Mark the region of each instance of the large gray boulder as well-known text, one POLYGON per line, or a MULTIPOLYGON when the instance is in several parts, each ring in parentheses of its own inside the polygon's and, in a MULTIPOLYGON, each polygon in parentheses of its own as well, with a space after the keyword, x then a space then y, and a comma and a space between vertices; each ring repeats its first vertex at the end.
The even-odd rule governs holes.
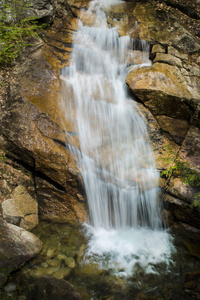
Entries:
POLYGON ((34 257, 41 251, 42 247, 42 243, 36 236, 29 232, 21 228, 11 224, 9 224, 4 220, 0 217, 0 287, 4 284, 9 274, 34 257))

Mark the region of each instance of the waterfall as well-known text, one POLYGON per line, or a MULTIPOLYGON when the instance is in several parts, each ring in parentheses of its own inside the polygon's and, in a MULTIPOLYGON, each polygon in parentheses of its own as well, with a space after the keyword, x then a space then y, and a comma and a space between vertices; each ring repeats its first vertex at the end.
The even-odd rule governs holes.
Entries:
MULTIPOLYGON (((121 3, 121 0, 93 0, 90 5, 87 13, 89 17, 95 14, 93 24, 89 26, 85 25, 80 21, 78 32, 74 36, 74 44, 70 66, 64 68, 60 74, 65 85, 65 96, 64 103, 70 104, 71 121, 78 128, 80 148, 72 144, 71 149, 78 156, 80 169, 85 187, 89 211, 88 226, 93 235, 97 234, 96 245, 100 252, 99 233, 103 231, 103 241, 108 233, 108 245, 113 232, 127 238, 127 231, 139 236, 143 231, 144 237, 151 230, 163 232, 159 215, 158 195, 158 183, 159 175, 156 169, 153 154, 148 136, 146 122, 136 103, 129 98, 125 82, 126 75, 135 65, 134 61, 135 55, 134 49, 135 41, 127 36, 119 37, 116 28, 110 28, 107 23, 106 12, 110 5, 121 3)), ((149 65, 148 52, 148 43, 141 40, 139 44, 142 61, 142 65, 149 65)), ((139 252, 138 248, 130 251, 131 238, 126 251, 139 252)), ((123 237, 120 242, 122 247, 126 248, 123 237)), ((144 248, 149 245, 143 244, 144 248)), ((92 247, 94 253, 94 243, 92 247)))

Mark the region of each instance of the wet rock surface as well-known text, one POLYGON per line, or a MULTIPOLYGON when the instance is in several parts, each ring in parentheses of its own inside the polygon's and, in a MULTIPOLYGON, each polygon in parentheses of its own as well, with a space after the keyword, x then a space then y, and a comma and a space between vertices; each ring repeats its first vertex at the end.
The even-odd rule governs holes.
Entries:
MULTIPOLYGON (((2 121, 2 127, 8 141, 7 148, 7 152, 14 158, 29 166, 34 174, 38 199, 43 196, 43 202, 45 202, 45 192, 46 194, 46 198, 49 199, 48 195, 54 193, 54 197, 51 201, 58 199, 63 198, 62 202, 69 202, 70 207, 70 195, 72 200, 77 198, 79 179, 79 173, 74 159, 69 150, 62 141, 59 143, 58 125, 56 123, 52 134, 52 126, 47 128, 50 133, 50 138, 42 133, 43 127, 40 131, 36 124, 39 124, 38 120, 40 117, 41 112, 35 106, 27 102, 22 105, 19 104, 13 108, 7 110, 2 121), (13 128, 9 120, 11 119, 15 122, 19 124, 18 128, 13 128), (56 139, 52 138, 53 133, 56 137, 56 139)), ((78 219, 72 208, 72 212, 69 217, 78 219)), ((67 220, 66 214, 64 217, 61 216, 60 220, 67 220)), ((42 214, 43 209, 39 203, 39 210, 42 214)), ((60 133, 62 136, 62 131, 60 128, 60 133)), ((47 120, 50 118, 46 115, 47 120)), ((54 125, 52 121, 50 125, 54 125)), ((83 215, 82 220, 85 219, 83 215)), ((73 207, 72 201, 71 206, 73 207)))
POLYGON ((83 193, 80 181, 80 176, 75 157, 70 153, 68 145, 69 141, 65 132, 72 132, 76 131, 69 122, 65 121, 60 104, 60 86, 59 69, 64 61, 68 61, 72 48, 72 35, 78 24, 77 18, 75 13, 73 13, 69 5, 60 3, 57 7, 57 12, 62 9, 63 15, 54 20, 52 27, 46 30, 43 37, 44 41, 38 39, 34 40, 34 46, 28 49, 24 56, 19 63, 16 63, 15 68, 7 71, 4 75, 6 80, 10 77, 10 81, 3 86, 1 108, 1 133, 4 137, 5 143, 4 151, 6 156, 10 156, 13 160, 17 160, 33 173, 34 181, 34 186, 36 193, 39 206, 39 214, 41 218, 59 222, 67 222, 70 220, 85 221, 85 210, 84 197, 77 196, 83 193), (60 33, 60 38, 57 38, 58 29, 60 33))
MULTIPOLYGON (((167 266, 163 263, 154 265, 155 269, 159 273, 146 273, 140 265, 135 266, 135 271, 129 278, 113 274, 111 270, 106 270, 94 262, 84 260, 84 254, 87 248, 87 238, 84 238, 83 229, 80 225, 54 224, 42 221, 36 229, 34 229, 34 234, 40 238, 44 245, 41 253, 30 262, 23 268, 15 273, 5 287, 7 291, 13 286, 20 287, 18 294, 25 299, 48 299, 51 297, 56 298, 55 293, 57 293, 57 297, 67 297, 63 299, 73 299, 80 296, 84 299, 89 299, 92 297, 96 299, 138 299, 176 299, 177 295, 182 299, 186 300, 195 299, 198 286, 198 274, 199 262, 198 257, 199 241, 193 240, 190 233, 187 238, 182 239, 173 241, 177 250, 173 252, 173 263, 167 262, 167 266), (30 287, 27 291, 27 283, 30 287), (165 272, 167 267, 169 272, 165 272), (188 257, 188 250, 190 254, 188 257), (79 294, 77 296, 76 290, 79 294)), ((10 291, 10 295, 14 298, 16 291, 10 291)), ((2 295, 0 289, 0 296, 2 295)))
MULTIPOLYGON (((156 119, 160 127, 161 133, 168 140, 175 142, 179 147, 170 146, 171 151, 170 155, 164 150, 163 160, 169 162, 168 166, 161 164, 164 171, 174 164, 178 160, 183 161, 188 167, 199 173, 199 149, 198 141, 200 88, 199 73, 199 55, 200 43, 198 34, 199 18, 199 2, 173 0, 171 1, 154 1, 151 3, 145 0, 142 4, 139 0, 133 9, 133 13, 139 24, 138 37, 149 41, 151 45, 151 50, 150 57, 152 61, 152 66, 135 69, 128 74, 127 79, 127 83, 135 94, 151 112, 156 119), (194 22, 194 8, 197 8, 194 22)), ((198 210, 191 206, 199 190, 198 186, 185 184, 183 179, 178 178, 176 174, 165 182, 165 200, 166 208, 170 215, 168 223, 189 229, 190 226, 199 228, 199 214, 198 210)), ((163 143, 163 147, 166 148, 167 143, 163 143)), ((138 36, 131 33, 134 38, 138 36)), ((154 142, 152 144, 155 149, 154 142)))
POLYGON ((65 280, 61 279, 56 279, 55 277, 48 275, 46 275, 35 282, 33 287, 28 297, 28 299, 33 300, 37 300, 44 299, 42 300, 56 299, 61 300, 63 299, 78 300, 82 299, 81 295, 77 292, 76 292, 74 288, 70 283, 65 280))
POLYGON ((189 272, 185 273, 185 279, 184 277, 185 285, 184 283, 185 289, 189 290, 193 290, 198 295, 200 292, 200 272, 198 271, 194 272, 189 272))

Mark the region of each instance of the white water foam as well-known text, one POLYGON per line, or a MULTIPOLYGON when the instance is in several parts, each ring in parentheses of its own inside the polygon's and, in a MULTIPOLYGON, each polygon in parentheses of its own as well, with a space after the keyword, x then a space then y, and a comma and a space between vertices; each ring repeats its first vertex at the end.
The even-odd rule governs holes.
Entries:
POLYGON ((139 269, 143 269, 145 273, 157 273, 156 265, 165 262, 166 272, 170 263, 172 263, 170 258, 175 249, 172 244, 172 237, 166 230, 164 231, 152 230, 148 228, 128 228, 119 230, 113 229, 107 230, 104 228, 95 228, 87 224, 85 224, 87 235, 89 239, 88 246, 85 255, 85 262, 87 263, 92 261, 99 264, 100 268, 112 271, 115 275, 122 276, 130 276, 139 269))

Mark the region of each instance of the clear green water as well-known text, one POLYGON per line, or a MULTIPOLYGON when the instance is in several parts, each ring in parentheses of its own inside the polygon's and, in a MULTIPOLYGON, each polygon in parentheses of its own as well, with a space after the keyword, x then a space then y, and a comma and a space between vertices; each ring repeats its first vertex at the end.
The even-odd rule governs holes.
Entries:
MULTIPOLYGON (((199 299, 199 290, 198 281, 184 282, 186 272, 195 272, 200 270, 200 261, 198 257, 200 243, 192 239, 179 237, 174 237, 174 244, 177 250, 173 255, 171 263, 166 267, 164 263, 153 266, 157 273, 153 274, 146 274, 139 265, 135 267, 133 275, 129 277, 115 276, 111 270, 100 269, 97 264, 93 261, 86 264, 83 261, 83 255, 87 244, 87 240, 84 234, 83 228, 79 225, 54 224, 46 222, 41 222, 39 226, 32 232, 39 237, 43 243, 43 250, 38 256, 10 277, 8 283, 12 283, 16 284, 16 290, 8 296, 8 293, 0 294, 1 299, 28 299, 26 295, 31 288, 35 280, 47 274, 49 274, 59 279, 65 279, 74 285, 75 289, 81 294, 83 300, 92 299, 114 299, 119 300, 128 299, 184 299, 199 299), (20 295, 25 298, 19 298, 20 295), (188 248, 192 254, 188 252, 188 248)), ((109 257, 104 258, 109 260, 109 257)))

